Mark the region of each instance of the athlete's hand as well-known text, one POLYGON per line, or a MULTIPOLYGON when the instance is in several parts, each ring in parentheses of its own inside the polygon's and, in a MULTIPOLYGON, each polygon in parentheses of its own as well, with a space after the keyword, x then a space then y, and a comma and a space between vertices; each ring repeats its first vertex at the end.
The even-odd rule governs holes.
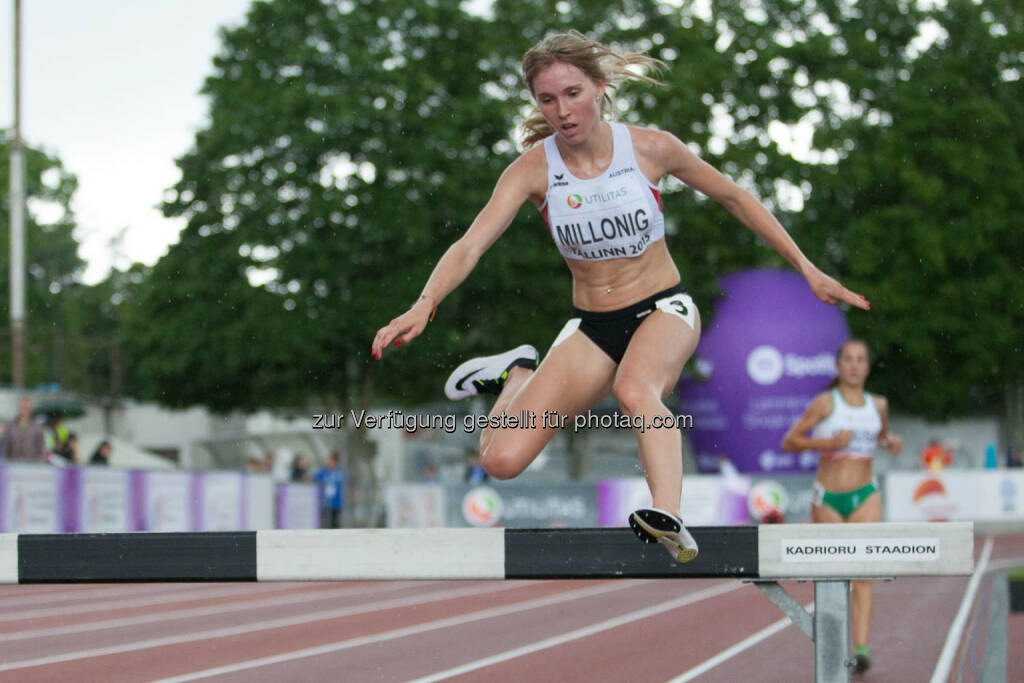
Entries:
POLYGON ((879 440, 879 445, 880 447, 889 451, 898 456, 902 450, 903 444, 902 438, 897 435, 890 434, 879 440))
POLYGON ((849 290, 836 280, 815 267, 806 277, 813 292, 820 300, 831 305, 835 305, 842 301, 852 306, 865 310, 870 310, 870 304, 866 298, 849 290))
POLYGON ((381 360, 383 349, 391 345, 398 345, 409 342, 421 334, 432 316, 433 309, 428 299, 421 298, 406 312, 390 321, 387 325, 379 329, 372 343, 371 353, 376 359, 381 360))
POLYGON ((829 450, 838 450, 849 445, 852 439, 853 432, 850 430, 840 430, 832 439, 832 448, 829 450))

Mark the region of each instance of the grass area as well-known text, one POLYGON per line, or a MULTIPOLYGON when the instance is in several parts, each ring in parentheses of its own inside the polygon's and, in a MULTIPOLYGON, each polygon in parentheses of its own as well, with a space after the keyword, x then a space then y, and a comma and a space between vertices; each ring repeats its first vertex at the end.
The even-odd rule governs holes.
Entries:
POLYGON ((1018 567, 1007 572, 1007 578, 1011 581, 1024 581, 1024 567, 1018 567))

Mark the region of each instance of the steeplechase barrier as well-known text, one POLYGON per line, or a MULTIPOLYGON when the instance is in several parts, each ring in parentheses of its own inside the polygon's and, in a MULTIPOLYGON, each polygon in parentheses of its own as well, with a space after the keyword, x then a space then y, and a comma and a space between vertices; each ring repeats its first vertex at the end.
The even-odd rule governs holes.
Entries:
POLYGON ((850 669, 849 581, 859 579, 889 579, 901 576, 969 575, 974 568, 974 535, 972 522, 940 523, 806 524, 690 528, 702 551, 691 564, 675 564, 659 546, 640 543, 628 528, 541 529, 436 529, 275 530, 238 532, 75 534, 0 534, 0 583, 50 583, 397 580, 681 578, 733 578, 754 583, 815 643, 816 680, 821 682, 848 681, 850 669), (814 582, 814 615, 810 615, 779 583, 783 581, 814 582))

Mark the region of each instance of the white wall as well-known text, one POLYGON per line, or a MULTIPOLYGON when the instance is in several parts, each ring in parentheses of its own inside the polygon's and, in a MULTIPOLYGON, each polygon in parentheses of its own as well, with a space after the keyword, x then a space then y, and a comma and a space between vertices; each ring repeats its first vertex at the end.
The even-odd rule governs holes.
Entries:
POLYGON ((1000 463, 1005 460, 1005 448, 1000 438, 1000 421, 995 418, 969 418, 940 423, 929 422, 920 418, 895 415, 890 420, 890 429, 904 440, 904 451, 898 458, 882 451, 875 457, 878 471, 918 469, 922 468, 920 454, 932 439, 940 439, 946 446, 954 449, 954 468, 984 468, 986 446, 993 442, 997 447, 997 457, 1000 463))

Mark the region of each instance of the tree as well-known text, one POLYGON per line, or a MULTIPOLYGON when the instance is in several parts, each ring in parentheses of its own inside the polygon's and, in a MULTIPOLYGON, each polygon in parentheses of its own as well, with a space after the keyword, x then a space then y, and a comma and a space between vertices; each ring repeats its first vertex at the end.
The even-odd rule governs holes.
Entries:
POLYGON ((1020 85, 1024 19, 1009 3, 953 0, 923 16, 927 30, 922 32, 917 24, 904 25, 892 2, 859 3, 860 20, 837 23, 850 52, 829 56, 827 70, 842 72, 861 115, 832 120, 822 131, 825 144, 843 150, 842 158, 812 179, 814 189, 801 220, 801 229, 816 236, 820 256, 854 288, 867 292, 874 306, 871 314, 850 317, 854 333, 868 340, 877 356, 875 384, 892 397, 898 410, 939 418, 998 409, 1007 388, 1024 381, 1024 356, 1019 352, 1020 330, 1024 328, 1024 238, 1012 211, 1024 182, 1024 136, 1018 123, 1024 115, 1024 90, 1020 85), (899 43, 889 45, 867 26, 901 35, 899 43))
POLYGON ((151 269, 138 284, 129 288, 131 300, 124 302, 120 335, 129 386, 137 396, 155 400, 172 407, 203 405, 215 411, 254 410, 268 405, 288 405, 316 386, 315 382, 303 382, 295 368, 303 368, 302 359, 315 351, 296 334, 278 296, 248 284, 238 258, 215 243, 231 237, 223 234, 208 236, 200 246, 198 237, 186 231, 177 245, 151 269))
POLYGON ((509 123, 515 104, 480 95, 481 71, 494 44, 483 20, 463 14, 454 4, 402 0, 332 4, 309 1, 255 3, 244 26, 223 34, 224 47, 203 90, 210 97, 210 123, 179 163, 183 175, 164 211, 188 220, 180 241, 154 269, 133 315, 138 324, 159 319, 159 328, 126 340, 145 380, 144 394, 175 405, 202 403, 223 409, 296 404, 308 398, 343 406, 364 405, 376 386, 398 401, 415 402, 439 393, 436 371, 428 371, 457 340, 462 351, 493 347, 492 339, 529 334, 531 320, 561 307, 544 291, 513 291, 524 281, 548 276, 559 265, 537 225, 515 226, 467 284, 443 303, 438 323, 418 341, 415 358, 396 349, 382 364, 371 360, 368 347, 377 328, 413 302, 434 263, 487 199, 490 187, 513 154, 509 123))

